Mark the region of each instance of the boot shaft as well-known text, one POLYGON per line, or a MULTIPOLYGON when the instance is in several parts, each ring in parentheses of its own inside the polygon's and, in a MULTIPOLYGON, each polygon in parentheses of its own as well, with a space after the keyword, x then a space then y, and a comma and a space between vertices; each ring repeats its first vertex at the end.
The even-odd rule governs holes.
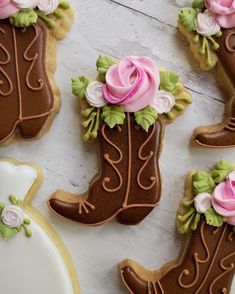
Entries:
POLYGON ((164 289, 165 293, 170 293, 170 288, 169 288, 174 280, 174 289, 172 293, 192 293, 196 294, 211 293, 229 293, 235 269, 234 265, 235 261, 235 241, 234 234, 232 230, 232 227, 226 224, 219 228, 217 228, 207 225, 203 219, 198 227, 197 231, 193 232, 189 241, 180 265, 174 268, 163 277, 160 281, 161 284, 164 289))
MULTIPOLYGON (((0 56, 0 76, 3 82, 0 86, 0 116, 2 121, 0 135, 0 141, 13 132, 17 124, 22 121, 39 117, 45 117, 49 114, 53 107, 54 101, 52 90, 48 79, 46 69, 47 29, 44 23, 40 22, 27 28, 17 28, 11 25, 9 20, 0 20, 0 35, 1 39, 0 56)), ((32 133, 34 132, 32 126, 32 133)))
POLYGON ((114 129, 110 129, 105 123, 101 126, 99 134, 101 169, 101 176, 99 181, 100 193, 118 193, 122 199, 123 205, 124 206, 135 204, 151 204, 159 202, 161 187, 160 174, 158 160, 162 143, 162 123, 158 121, 146 132, 136 124, 133 115, 126 113, 127 118, 123 126, 119 126, 114 129))
POLYGON ((228 76, 231 80, 235 88, 235 29, 229 29, 225 30, 224 28, 222 36, 219 39, 219 46, 218 55, 221 63, 225 69, 226 72, 228 76))

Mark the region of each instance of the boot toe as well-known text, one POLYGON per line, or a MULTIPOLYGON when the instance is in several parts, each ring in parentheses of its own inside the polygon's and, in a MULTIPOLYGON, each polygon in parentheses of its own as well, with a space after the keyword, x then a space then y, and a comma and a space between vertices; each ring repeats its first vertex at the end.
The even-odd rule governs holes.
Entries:
POLYGON ((130 293, 137 294, 148 294, 149 292, 148 282, 145 281, 141 278, 139 276, 130 266, 127 266, 121 269, 121 276, 123 280, 124 283, 130 292, 130 293))
POLYGON ((60 200, 51 198, 48 202, 48 206, 50 210, 51 210, 58 215, 71 220, 75 220, 74 219, 72 216, 76 214, 75 211, 75 205, 71 205, 71 203, 67 203, 67 202, 60 200))
POLYGON ((196 143, 202 146, 212 148, 226 148, 235 146, 235 133, 225 129, 222 129, 217 131, 209 133, 201 133, 196 135, 195 139, 196 143))
POLYGON ((214 145, 215 141, 215 139, 213 137, 213 133, 201 133, 199 134, 195 137, 195 139, 196 143, 202 146, 210 147, 214 145))

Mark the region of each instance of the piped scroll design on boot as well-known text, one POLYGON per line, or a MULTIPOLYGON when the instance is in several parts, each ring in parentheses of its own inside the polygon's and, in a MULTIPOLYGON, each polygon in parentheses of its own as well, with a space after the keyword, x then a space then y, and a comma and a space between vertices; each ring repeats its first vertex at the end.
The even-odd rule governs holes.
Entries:
POLYGON ((48 203, 50 209, 60 216, 85 225, 100 225, 116 217, 119 222, 125 224, 136 224, 143 220, 159 203, 161 192, 161 181, 158 161, 161 149, 165 123, 174 119, 178 113, 182 112, 187 104, 191 103, 191 96, 180 82, 177 74, 164 70, 160 72, 154 62, 150 58, 133 56, 125 58, 118 63, 109 57, 100 56, 97 62, 97 68, 99 75, 96 81, 90 82, 86 77, 79 77, 72 80, 73 93, 81 99, 84 120, 82 124, 85 130, 83 137, 85 141, 92 140, 98 137, 100 162, 100 172, 91 183, 88 192, 84 195, 78 196, 61 191, 57 191, 51 198, 48 203), (78 213, 85 200, 87 210, 78 213))
POLYGON ((195 129, 192 139, 201 146, 213 148, 226 148, 235 146, 235 127, 234 123, 235 117, 235 74, 234 70, 235 50, 235 23, 230 19, 234 18, 232 7, 226 5, 226 15, 222 14, 223 4, 219 4, 214 8, 212 1, 193 1, 192 7, 184 8, 180 10, 178 18, 178 26, 181 32, 186 38, 190 44, 190 48, 194 56, 199 63, 202 70, 210 70, 216 66, 218 74, 218 80, 228 97, 226 105, 226 112, 224 121, 216 125, 201 127, 195 129))
POLYGON ((64 2, 64 5, 57 3, 56 7, 46 17, 37 7, 33 9, 18 9, 18 4, 14 4, 16 8, 17 12, 13 14, 5 14, 1 17, 2 10, 0 13, 0 115, 1 119, 0 140, 0 144, 6 144, 11 143, 13 138, 17 135, 25 139, 31 139, 41 137, 48 127, 54 116, 59 109, 59 100, 58 91, 54 83, 53 76, 55 69, 54 61, 48 59, 48 56, 54 55, 53 43, 55 39, 61 39, 69 29, 72 20, 66 18, 72 16, 69 4, 64 2), (52 13, 61 11, 60 20, 52 13))
POLYGON ((15 28, 6 21, 0 21, 1 31, 3 35, 1 39, 2 47, 8 58, 6 61, 1 62, 1 71, 3 75, 3 79, 1 84, 2 92, 1 90, 0 113, 2 124, 0 135, 0 144, 7 140, 12 136, 18 126, 22 132, 24 138, 24 125, 27 125, 27 121, 37 120, 37 123, 31 125, 30 132, 25 133, 25 138, 30 138, 35 137, 42 127, 47 116, 52 112, 53 104, 53 95, 44 67, 40 65, 42 60, 45 58, 44 52, 40 49, 45 47, 46 37, 46 30, 43 24, 32 25, 31 27, 23 29, 15 28), (12 62, 15 66, 15 75, 12 74, 12 62), (13 42, 13 51, 12 44, 10 40, 13 42))
POLYGON ((235 166, 228 162, 222 160, 214 166, 211 173, 200 171, 191 173, 186 180, 186 184, 185 188, 186 194, 182 201, 178 217, 178 231, 182 234, 188 233, 188 237, 177 260, 169 263, 161 269, 152 273, 133 261, 129 260, 122 261, 119 266, 122 280, 128 289, 130 293, 134 294, 165 293, 163 294, 176 293, 188 293, 193 294, 208 293, 212 294, 217 293, 230 293, 230 289, 235 271, 235 231, 234 227, 235 223, 233 204, 235 197, 235 189, 230 190, 233 186, 235 182, 235 166), (225 201, 227 206, 224 206, 225 201))
MULTIPOLYGON (((123 153, 121 149, 111 141, 108 138, 106 134, 106 130, 107 126, 105 123, 101 128, 101 132, 102 136, 106 143, 110 145, 112 149, 113 148, 114 148, 118 154, 118 155, 117 159, 115 159, 111 158, 109 153, 105 153, 103 156, 103 157, 107 164, 108 164, 112 167, 115 172, 118 179, 118 182, 116 187, 111 188, 107 187, 111 180, 109 176, 104 177, 103 179, 102 186, 105 191, 109 193, 112 193, 117 192, 122 188, 123 184, 123 179, 122 175, 116 166, 117 165, 121 163, 123 159, 123 153)), ((122 133, 122 129, 119 125, 118 127, 118 133, 120 134, 122 133)))

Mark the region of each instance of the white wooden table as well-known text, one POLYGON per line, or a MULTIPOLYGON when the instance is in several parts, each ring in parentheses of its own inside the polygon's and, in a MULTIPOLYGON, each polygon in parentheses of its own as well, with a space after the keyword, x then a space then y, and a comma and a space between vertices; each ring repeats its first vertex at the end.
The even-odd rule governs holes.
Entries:
POLYGON ((213 73, 202 73, 198 68, 196 63, 192 58, 185 41, 179 34, 176 28, 177 7, 174 0, 73 0, 72 3, 76 12, 76 19, 72 30, 67 39, 59 43, 58 54, 58 68, 56 78, 62 93, 62 108, 49 133, 40 141, 26 142, 17 142, 12 146, 0 149, 0 156, 13 157, 22 161, 32 161, 41 165, 45 171, 45 181, 33 204, 38 209, 49 219, 63 239, 71 254, 76 266, 83 294, 110 294, 127 293, 121 282, 117 269, 117 263, 126 258, 132 258, 150 269, 158 268, 168 261, 176 257, 180 249, 181 239, 176 233, 175 226, 175 216, 177 207, 182 196, 185 176, 189 170, 197 168, 209 168, 217 161, 222 158, 235 162, 235 150, 211 150, 189 145, 189 139, 194 128, 201 124, 209 124, 220 122, 223 116, 225 98, 218 86, 213 73), (193 93, 193 103, 184 114, 171 125, 167 127, 160 163, 163 180, 163 190, 160 208, 155 209, 147 219, 137 226, 128 227, 112 222, 97 228, 88 228, 66 222, 50 214, 45 203, 52 192, 59 188, 78 193, 85 191, 91 178, 97 171, 97 157, 94 148, 82 142, 81 135, 79 109, 79 103, 71 93, 70 78, 82 74, 91 77, 95 77, 95 62, 99 54, 107 54, 117 58, 123 57, 131 54, 150 56, 161 66, 177 71, 181 76, 184 83, 193 93))

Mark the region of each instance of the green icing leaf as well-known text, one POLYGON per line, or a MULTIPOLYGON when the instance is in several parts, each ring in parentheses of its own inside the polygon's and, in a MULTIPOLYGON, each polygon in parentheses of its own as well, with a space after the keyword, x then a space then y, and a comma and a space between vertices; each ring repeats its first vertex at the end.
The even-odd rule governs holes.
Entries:
POLYGON ((0 233, 3 238, 4 239, 6 240, 10 238, 18 233, 18 230, 15 228, 11 228, 1 222, 0 223, 0 233))
POLYGON ((209 208, 206 212, 205 215, 207 224, 215 227, 220 227, 224 224, 223 223, 227 222, 227 219, 224 217, 216 213, 214 209, 213 208, 209 208))
POLYGON ((97 138, 100 121, 100 108, 89 107, 82 112, 83 117, 87 119, 82 122, 83 127, 86 129, 86 133, 83 136, 83 140, 86 141, 97 138))
POLYGON ((193 176, 193 185, 194 193, 195 195, 206 192, 207 193, 212 193, 215 187, 215 185, 214 181, 210 175, 210 174, 207 173, 199 170, 193 176))
POLYGON ((53 15, 57 17, 59 19, 63 18, 64 14, 62 9, 58 8, 53 12, 53 15))
POLYGON ((89 80, 85 77, 84 76, 80 76, 72 79, 72 91, 74 95, 81 99, 85 99, 85 93, 87 88, 89 84, 89 80))
POLYGON ((27 228, 28 224, 23 224, 22 227, 24 229, 26 237, 29 238, 33 237, 32 236, 32 232, 28 227, 27 228))
POLYGON ((109 68, 116 63, 111 57, 104 55, 100 55, 98 59, 97 60, 96 64, 97 70, 99 74, 98 80, 105 82, 105 76, 109 68))
POLYGON ((173 93, 176 88, 176 86, 179 81, 179 77, 177 73, 169 71, 160 71, 160 88, 165 91, 173 93))
POLYGON ((55 27, 56 26, 56 22, 55 20, 51 18, 52 17, 50 16, 54 14, 50 14, 48 16, 44 14, 44 13, 37 9, 35 11, 40 19, 51 29, 55 27))
POLYGON ((123 125, 125 120, 125 114, 123 109, 121 106, 111 105, 107 105, 102 108, 102 113, 101 117, 103 120, 111 129, 115 127, 113 126, 119 125, 123 125))
POLYGON ((180 9, 178 17, 181 24, 190 32, 191 32, 195 30, 195 24, 196 18, 198 13, 196 9, 186 7, 188 8, 184 8, 180 9))
POLYGON ((142 127, 147 133, 148 131, 150 126, 154 124, 158 117, 157 111, 153 108, 153 107, 149 106, 145 108, 144 109, 137 112, 134 115, 136 123, 142 127))
POLYGON ((220 162, 215 165, 212 171, 212 177, 215 183, 218 184, 224 181, 229 174, 235 169, 235 166, 232 164, 224 160, 221 160, 220 162))
POLYGON ((56 8, 52 14, 46 15, 38 9, 35 10, 35 11, 40 19, 45 22, 46 25, 50 28, 54 28, 56 25, 56 19, 54 18, 61 19, 65 16, 63 9, 64 11, 70 7, 69 1, 65 0, 61 0, 61 2, 60 0, 57 8, 56 8), (53 17, 53 18, 51 17, 52 15, 53 17))
POLYGON ((192 7, 196 9, 196 8, 200 9, 204 9, 205 7, 204 0, 193 0, 192 7))
POLYGON ((173 120, 175 117, 174 113, 170 111, 171 112, 168 112, 166 113, 167 117, 171 120, 173 120))
MULTIPOLYGON (((1 218, 2 212, 5 206, 3 203, 0 203, 0 235, 6 240, 10 238, 22 230, 22 228, 24 229, 26 237, 31 237, 32 235, 31 229, 30 231, 28 227, 29 226, 31 222, 30 219, 25 218, 23 223, 20 227, 16 228, 12 228, 8 226, 5 224, 4 223, 1 218)), ((13 195, 10 195, 9 198, 10 203, 13 205, 18 206, 22 204, 22 200, 18 199, 13 195)))
POLYGON ((3 210, 5 206, 6 205, 0 202, 0 210, 3 210))
POLYGON ((17 205, 17 200, 15 196, 14 195, 10 195, 9 197, 9 201, 12 203, 10 204, 17 205))
POLYGON ((61 7, 63 9, 67 9, 71 6, 70 5, 69 1, 65 0, 60 0, 59 3, 59 7, 61 7))
POLYGON ((21 10, 9 18, 11 24, 17 27, 26 27, 31 26, 31 25, 36 23, 38 19, 38 16, 36 12, 32 9, 28 9, 26 10, 21 10))

